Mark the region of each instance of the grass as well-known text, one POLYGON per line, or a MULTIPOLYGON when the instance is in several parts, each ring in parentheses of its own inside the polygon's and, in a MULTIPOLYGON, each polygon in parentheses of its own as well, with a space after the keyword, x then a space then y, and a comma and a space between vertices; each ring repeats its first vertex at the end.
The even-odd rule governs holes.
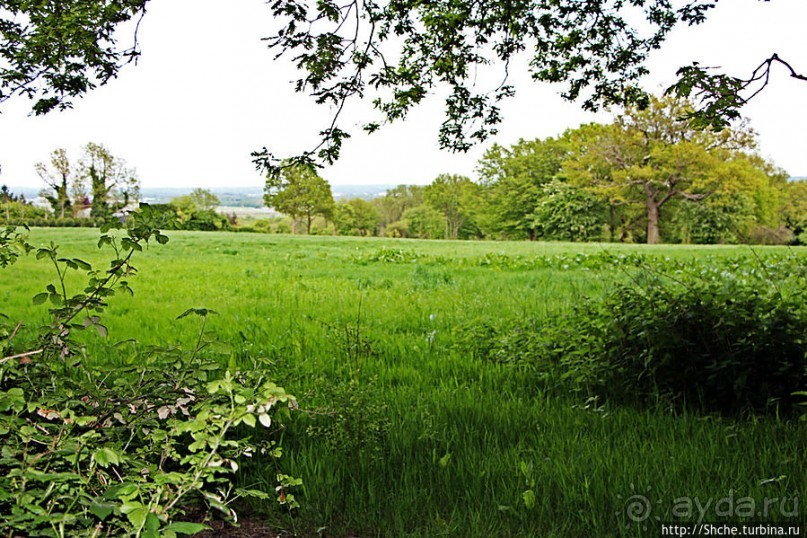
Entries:
MULTIPOLYGON (((301 410, 288 422, 283 441, 286 453, 279 469, 256 458, 242 466, 240 484, 273 491, 278 470, 304 479, 300 510, 288 515, 271 503, 249 506, 258 515, 304 535, 419 536, 658 536, 657 519, 668 521, 681 514, 683 499, 713 500, 703 521, 715 521, 714 502, 751 497, 761 510, 765 498, 779 500, 753 519, 790 521, 793 499, 806 497, 807 471, 802 458, 807 436, 804 425, 767 418, 743 421, 669 413, 662 408, 639 410, 603 406, 574 394, 557 393, 536 371, 476 358, 473 348, 481 328, 545 322, 633 274, 637 254, 674 262, 739 257, 757 263, 747 248, 423 241, 275 236, 245 234, 174 232, 168 245, 152 247, 135 261, 141 273, 131 282, 136 296, 114 298, 105 319, 113 341, 133 338, 150 344, 191 346, 198 328, 189 320, 174 321, 188 307, 205 307, 219 312, 210 322, 211 352, 240 362, 243 367, 260 367, 299 398, 301 410), (653 510, 648 520, 632 521, 627 510, 637 494, 646 498, 653 510)), ((29 299, 52 280, 52 269, 28 257, 0 274, 0 312, 29 322, 29 330, 19 338, 33 338, 35 325, 47 318, 29 299)), ((65 254, 98 263, 105 259, 94 247, 97 231, 51 229, 32 231, 33 243, 58 242, 65 254)), ((132 360, 134 353, 87 334, 87 356, 112 364, 132 360)), ((758 255, 805 255, 804 250, 762 248, 758 255)))

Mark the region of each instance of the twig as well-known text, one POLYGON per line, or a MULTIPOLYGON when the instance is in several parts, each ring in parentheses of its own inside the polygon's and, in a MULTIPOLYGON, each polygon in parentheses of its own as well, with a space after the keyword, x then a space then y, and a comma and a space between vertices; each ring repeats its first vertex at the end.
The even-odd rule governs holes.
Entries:
POLYGON ((6 357, 0 359, 0 364, 4 364, 6 362, 16 359, 23 358, 43 353, 44 349, 37 350, 24 353, 6 357))

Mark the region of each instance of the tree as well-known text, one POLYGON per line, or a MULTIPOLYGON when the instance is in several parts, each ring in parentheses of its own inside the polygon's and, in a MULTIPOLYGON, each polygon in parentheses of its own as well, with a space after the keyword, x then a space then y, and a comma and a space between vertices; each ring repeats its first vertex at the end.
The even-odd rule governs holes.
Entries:
POLYGON ((72 215, 72 206, 69 194, 69 187, 72 171, 66 150, 60 148, 55 150, 51 154, 50 167, 41 162, 35 163, 35 169, 40 178, 46 183, 50 190, 43 191, 43 196, 49 201, 55 215, 60 218, 64 218, 72 215))
POLYGON ((334 202, 330 186, 325 180, 318 175, 315 168, 310 165, 297 164, 286 166, 274 173, 269 174, 266 182, 264 199, 266 205, 292 217, 292 233, 296 233, 296 224, 299 219, 305 218, 307 234, 311 234, 311 225, 314 217, 320 215, 326 218, 331 216, 334 206, 334 202))
POLYGON ((421 204, 407 209, 403 214, 401 220, 391 223, 387 229, 386 234, 391 237, 399 237, 425 239, 438 239, 445 236, 445 217, 437 210, 427 204, 421 204))
POLYGON ((335 205, 334 217, 335 225, 339 234, 345 235, 351 235, 370 236, 375 234, 379 226, 379 214, 375 206, 369 201, 358 198, 348 199, 335 205))
POLYGON ((200 188, 195 188, 190 194, 172 198, 170 204, 188 213, 199 211, 204 211, 215 210, 221 203, 219 197, 209 190, 200 188))
POLYGON ((139 198, 139 181, 135 170, 128 167, 124 161, 114 156, 107 148, 102 145, 90 142, 84 147, 84 154, 79 164, 79 175, 83 181, 88 181, 90 185, 91 201, 91 217, 96 218, 108 218, 116 211, 125 207, 139 198))
POLYGON ((135 26, 132 47, 122 48, 117 47, 118 27, 130 20, 145 14, 146 0, 47 0, 30 2, 4 1, 0 16, 0 103, 20 94, 34 100, 33 111, 37 114, 44 114, 56 108, 63 109, 71 106, 71 99, 80 96, 115 77, 120 67, 138 57, 137 30, 135 26))
POLYGON ((12 220, 25 220, 33 218, 46 217, 47 214, 45 210, 35 207, 28 203, 23 195, 15 195, 5 184, 0 187, 0 207, 7 223, 12 220))
POLYGON ((801 179, 789 182, 781 186, 784 194, 784 201, 782 211, 782 219, 784 223, 794 234, 796 244, 807 245, 807 179, 801 179))
POLYGON ((725 129, 719 132, 695 128, 683 118, 691 109, 686 102, 672 98, 654 99, 646 110, 630 108, 610 126, 590 126, 579 129, 571 136, 576 153, 564 164, 564 173, 574 182, 589 188, 611 201, 640 202, 645 206, 647 244, 661 242, 660 227, 662 209, 673 199, 702 200, 717 190, 721 177, 713 173, 720 162, 729 160, 743 150, 752 151, 754 147, 753 133, 745 129, 725 129))
POLYGON ((443 214, 445 221, 445 239, 458 239, 460 229, 468 220, 479 199, 479 186, 463 175, 441 174, 429 185, 424 188, 424 200, 435 209, 443 214))
POLYGON ((597 240, 606 221, 604 204, 602 200, 590 192, 558 180, 553 180, 542 187, 542 197, 537 204, 532 215, 536 237, 545 240, 580 241, 597 240))
POLYGON ((517 239, 525 238, 533 239, 537 236, 532 216, 536 206, 543 197, 543 186, 557 177, 568 154, 568 144, 565 139, 546 138, 548 139, 530 141, 520 140, 509 148, 504 148, 496 144, 486 152, 480 161, 477 169, 482 183, 485 187, 484 221, 485 227, 506 237, 517 239))
POLYGON ((419 206, 423 204, 423 195, 424 187, 415 185, 399 185, 394 188, 387 191, 384 196, 373 199, 372 203, 377 209, 380 216, 380 234, 384 235, 388 226, 401 220, 406 210, 419 206))
MULTIPOLYGON (((316 158, 330 163, 338 157, 342 142, 351 135, 339 126, 339 115, 348 99, 370 97, 381 118, 364 126, 371 133, 383 124, 403 118, 439 85, 446 89, 445 118, 438 135, 441 147, 462 152, 495 132, 501 117, 498 103, 515 92, 507 79, 516 62, 524 60, 533 80, 563 84, 563 98, 582 101, 583 107, 592 111, 604 106, 648 106, 650 96, 638 86, 646 71, 645 62, 652 51, 659 48, 675 26, 701 24, 717 0, 630 0, 555 1, 529 0, 524 2, 444 0, 429 1, 405 0, 384 3, 326 0, 314 3, 301 3, 296 0, 276 0, 272 5, 273 13, 283 24, 269 40, 270 46, 293 57, 301 74, 295 89, 310 93, 317 103, 332 104, 337 112, 330 125, 322 131, 322 144, 298 157, 304 163, 316 158), (499 69, 501 83, 483 87, 478 73, 486 68, 499 69)), ((679 81, 668 90, 680 97, 703 97, 702 109, 689 111, 703 124, 721 127, 739 115, 737 110, 768 82, 773 62, 783 64, 794 78, 806 79, 775 54, 760 65, 748 78, 731 77, 695 64, 679 70, 679 81)), ((279 161, 266 148, 254 154, 257 165, 271 167, 279 161)))

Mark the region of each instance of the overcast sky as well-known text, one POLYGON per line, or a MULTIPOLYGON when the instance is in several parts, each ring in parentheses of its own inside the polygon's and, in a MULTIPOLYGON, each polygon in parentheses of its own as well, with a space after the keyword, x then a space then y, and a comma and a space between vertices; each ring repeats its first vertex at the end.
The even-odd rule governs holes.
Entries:
MULTIPOLYGON (((290 155, 311 148, 330 117, 329 109, 314 106, 308 97, 293 92, 290 82, 296 75, 286 60, 275 61, 260 38, 270 34, 274 24, 264 0, 229 2, 206 0, 152 1, 141 27, 142 56, 137 66, 128 66, 116 80, 75 102, 75 109, 42 117, 28 116, 30 102, 20 98, 5 105, 0 116, 0 183, 35 188, 43 186, 33 169, 36 161, 47 161, 51 150, 63 146, 74 161, 88 141, 102 143, 137 169, 143 187, 190 187, 263 186, 263 180, 250 162, 250 152, 266 145, 277 155, 290 155)), ((345 144, 341 161, 321 172, 332 184, 369 184, 428 183, 441 172, 473 175, 477 160, 493 141, 508 145, 522 138, 548 137, 587 121, 608 121, 609 114, 592 115, 557 97, 558 87, 532 84, 524 74, 515 76, 518 95, 503 106, 504 122, 496 139, 463 155, 437 150, 437 131, 442 120, 442 100, 437 96, 412 113, 407 120, 369 136, 357 132, 345 144)), ((720 3, 704 26, 678 29, 664 47, 652 58, 647 88, 659 91, 671 83, 678 67, 696 60, 707 66, 721 66, 736 74, 745 74, 774 51, 807 73, 807 31, 807 0, 734 0, 720 3)), ((806 127, 807 123, 807 84, 791 79, 779 68, 771 86, 744 110, 759 134, 761 153, 795 176, 807 175, 806 127)), ((371 117, 367 103, 350 108, 342 123, 348 129, 371 117)))

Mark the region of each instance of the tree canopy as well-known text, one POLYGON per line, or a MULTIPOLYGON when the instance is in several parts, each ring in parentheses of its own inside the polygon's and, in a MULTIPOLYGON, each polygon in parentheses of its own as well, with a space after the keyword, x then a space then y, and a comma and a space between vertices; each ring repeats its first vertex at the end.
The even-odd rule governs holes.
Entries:
MULTIPOLYGON (((385 123, 400 119, 438 87, 446 87, 445 118, 438 135, 441 147, 462 151, 494 134, 501 117, 498 103, 516 91, 508 81, 509 72, 521 61, 534 80, 562 84, 562 95, 590 110, 609 105, 645 107, 650 100, 640 85, 649 53, 660 46, 675 26, 702 24, 718 0, 560 0, 485 0, 473 3, 462 0, 399 0, 383 3, 359 0, 303 2, 296 0, 274 0, 267 2, 279 28, 265 40, 279 55, 288 54, 302 73, 294 88, 311 94, 316 102, 334 106, 334 121, 321 131, 322 141, 318 147, 299 156, 297 162, 332 161, 338 158, 342 142, 351 134, 340 127, 339 115, 350 98, 370 98, 380 116, 363 127, 372 132, 385 123), (485 88, 476 85, 478 70, 487 66, 498 70, 498 81, 485 88)), ((137 29, 149 0, 45 0, 37 2, 7 1, 0 12, 0 103, 19 94, 31 97, 35 114, 71 106, 71 100, 115 77, 121 67, 138 57, 137 29), (118 44, 123 29, 131 32, 132 40, 126 47, 118 44)), ((791 77, 807 80, 784 59, 773 53, 743 77, 726 74, 694 63, 679 70, 679 79, 669 90, 678 96, 698 98, 699 106, 690 112, 698 122, 720 128, 739 116, 739 108, 769 83, 773 65, 783 65, 791 77)), ((282 163, 266 148, 253 154, 257 166, 272 168, 282 163)))
POLYGON ((296 232, 296 225, 298 220, 305 219, 307 233, 310 234, 313 218, 318 215, 330 217, 334 209, 334 202, 330 186, 325 180, 318 175, 315 168, 310 165, 297 164, 283 167, 278 173, 269 175, 266 182, 264 199, 267 206, 292 217, 292 233, 296 232))
POLYGON ((0 103, 20 94, 33 100, 33 113, 43 114, 55 109, 70 108, 72 100, 115 77, 120 67, 138 57, 137 28, 133 29, 132 43, 127 47, 118 46, 119 29, 123 24, 144 14, 147 0, 48 0, 40 1, 11 0, 3 2, 0 13, 0 103))

